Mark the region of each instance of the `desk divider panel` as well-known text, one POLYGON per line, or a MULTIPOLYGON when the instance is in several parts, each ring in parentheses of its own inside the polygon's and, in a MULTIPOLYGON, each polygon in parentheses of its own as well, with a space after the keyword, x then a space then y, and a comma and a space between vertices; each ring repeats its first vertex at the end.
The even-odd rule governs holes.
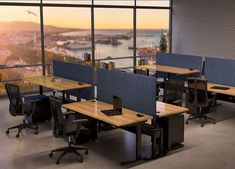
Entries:
POLYGON ((142 113, 153 116, 155 119, 156 113, 156 82, 155 78, 141 75, 134 74, 130 74, 125 72, 109 70, 101 69, 97 69, 97 99, 101 101, 107 102, 112 104, 113 100, 113 95, 120 97, 122 100, 123 107, 142 113))
MULTIPOLYGON (((185 55, 173 53, 166 53, 158 52, 156 56, 156 63, 161 65, 172 66, 184 68, 194 69, 199 70, 201 70, 203 58, 201 56, 185 55)), ((182 80, 185 80, 188 76, 188 75, 186 76, 181 76, 182 80)), ((194 77, 199 75, 200 74, 195 74, 193 75, 189 75, 194 77)), ((162 76, 161 72, 159 75, 162 76)))
POLYGON ((164 53, 158 52, 156 58, 156 63, 159 64, 163 65, 179 67, 186 68, 190 68, 200 70, 202 65, 202 60, 203 60, 201 56, 186 55, 171 53, 164 53))
MULTIPOLYGON (((66 62, 55 60, 53 62, 53 72, 54 76, 56 76, 73 80, 86 83, 93 85, 94 83, 93 76, 94 78, 94 71, 93 67, 79 64, 66 62)), ((84 99, 93 99, 94 97, 94 87, 93 87, 86 89, 81 89, 83 90, 79 91, 79 96, 84 99)), ((72 92, 67 92, 71 95, 75 95, 78 93, 74 91, 70 91, 72 92)))
POLYGON ((233 86, 235 86, 235 60, 231 59, 222 58, 218 58, 206 57, 205 60, 205 77, 207 78, 208 82, 224 85, 233 86))

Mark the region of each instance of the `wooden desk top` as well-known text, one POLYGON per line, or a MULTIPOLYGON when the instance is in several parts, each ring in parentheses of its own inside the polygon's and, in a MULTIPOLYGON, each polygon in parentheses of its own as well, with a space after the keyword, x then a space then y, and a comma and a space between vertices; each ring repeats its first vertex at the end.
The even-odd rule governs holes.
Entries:
POLYGON ((28 81, 28 82, 43 86, 44 87, 45 87, 59 91, 65 91, 69 90, 82 89, 87 88, 92 86, 90 84, 85 83, 79 84, 79 82, 63 78, 58 77, 40 76, 37 76, 33 77, 28 77, 23 79, 24 81, 28 81), (54 81, 53 79, 54 77, 54 81))
POLYGON ((4 88, 0 88, 0 93, 6 93, 6 90, 4 88))
POLYGON ((114 107, 112 105, 104 102, 99 101, 95 101, 95 102, 90 100, 90 101, 75 102, 73 103, 65 104, 61 107, 77 112, 78 112, 85 115, 99 120, 114 125, 118 127, 122 126, 126 126, 147 121, 150 119, 152 119, 152 117, 148 115, 144 115, 143 117, 137 117, 137 114, 142 114, 125 108, 122 109, 123 113, 122 115, 112 116, 108 116, 102 113, 101 110, 106 110, 111 109, 114 107))
MULTIPOLYGON (((220 84, 210 83, 208 81, 207 85, 207 89, 210 93, 211 92, 222 94, 231 96, 235 96, 235 87, 223 85, 220 84), (215 89, 211 88, 214 86, 221 86, 230 88, 227 90, 223 90, 215 89)), ((185 83, 185 87, 188 87, 187 83, 185 83)))
POLYGON ((174 115, 184 113, 188 111, 188 108, 177 106, 170 104, 165 103, 157 101, 156 112, 161 112, 156 114, 158 115, 156 116, 162 117, 174 115))
POLYGON ((222 94, 233 96, 235 96, 235 87, 223 85, 211 83, 207 83, 207 88, 209 92, 212 92, 222 94), (213 88, 210 88, 214 86, 219 86, 228 87, 229 89, 228 90, 224 90, 212 89, 213 88))
POLYGON ((151 71, 155 71, 167 73, 176 74, 182 75, 193 74, 200 73, 200 71, 198 70, 194 70, 196 69, 191 70, 187 68, 183 68, 171 66, 161 65, 156 64, 152 64, 150 65, 146 65, 136 66, 136 68, 141 69, 147 69, 151 71))

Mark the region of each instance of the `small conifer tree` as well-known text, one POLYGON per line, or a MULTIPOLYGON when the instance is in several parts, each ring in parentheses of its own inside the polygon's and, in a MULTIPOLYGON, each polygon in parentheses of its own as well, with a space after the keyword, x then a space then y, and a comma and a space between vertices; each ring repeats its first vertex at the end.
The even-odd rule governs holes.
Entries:
POLYGON ((166 51, 167 49, 167 36, 165 31, 163 30, 162 30, 160 38, 160 45, 159 46, 161 51, 166 51))

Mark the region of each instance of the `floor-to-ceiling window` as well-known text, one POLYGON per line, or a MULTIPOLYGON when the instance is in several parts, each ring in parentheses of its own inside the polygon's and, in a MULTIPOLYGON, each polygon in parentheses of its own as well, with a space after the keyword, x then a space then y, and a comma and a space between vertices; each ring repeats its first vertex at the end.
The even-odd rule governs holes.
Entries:
MULTIPOLYGON (((26 84, 19 80, 24 77, 31 76, 32 74, 37 75, 42 75, 41 59, 42 61, 41 48, 41 43, 40 30, 39 7, 31 7, 19 6, 21 7, 13 6, 0 6, 0 81, 9 81, 13 80, 17 83, 23 86, 24 90, 33 87, 26 84)), ((1 87, 4 87, 2 82, 1 87)))
POLYGON ((133 62, 131 57, 133 57, 133 51, 128 48, 133 45, 133 13, 131 9, 126 9, 120 8, 116 9, 104 8, 96 8, 95 11, 95 59, 97 60, 101 59, 101 62, 107 62, 105 63, 113 62, 115 68, 124 68, 133 67, 133 62), (123 58, 121 59, 114 59, 116 58, 123 58))
MULTIPOLYGON (((84 56, 87 54, 91 54, 92 45, 91 44, 91 13, 90 8, 68 7, 43 7, 44 16, 44 36, 45 48, 44 46, 45 52, 45 62, 47 65, 51 65, 54 59, 68 61, 72 61, 72 62, 76 61, 78 62, 84 60, 84 56)), ((48 70, 46 70, 46 73, 49 73, 48 70)))
MULTIPOLYGON (((68 0, 0 0, 0 78, 1 82, 21 80, 23 77, 41 75, 44 68, 46 73, 50 73, 51 64, 53 59, 58 59, 68 61, 74 61, 83 63, 87 58, 92 58, 96 66, 111 62, 115 65, 115 68, 131 71, 141 57, 152 63, 156 52, 160 50, 161 33, 165 33, 167 40, 167 51, 169 51, 170 37, 170 0, 68 0)), ((24 89, 28 89, 32 86, 19 81, 24 89)), ((91 60, 85 64, 92 64, 91 60)), ((3 82, 0 87, 3 87, 3 82)))
MULTIPOLYGON (((150 63, 152 63, 156 61, 156 52, 161 51, 160 45, 163 34, 166 38, 168 44, 169 42, 169 11, 165 9, 137 9, 137 28, 136 39, 137 43, 136 48, 136 53, 138 57, 146 60, 150 63)), ((167 43, 167 49, 164 51, 168 52, 169 50, 169 46, 167 43)))

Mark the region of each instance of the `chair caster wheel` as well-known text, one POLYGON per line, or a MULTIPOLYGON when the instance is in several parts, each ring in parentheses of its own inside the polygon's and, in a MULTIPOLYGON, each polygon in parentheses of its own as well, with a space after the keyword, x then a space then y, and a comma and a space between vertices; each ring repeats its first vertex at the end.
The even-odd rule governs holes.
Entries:
POLYGON ((184 123, 187 124, 188 124, 188 122, 184 123))
POLYGON ((83 162, 83 158, 80 158, 78 162, 82 163, 83 162))
POLYGON ((87 155, 88 155, 88 150, 85 150, 84 154, 87 155))
POLYGON ((51 153, 50 152, 49 157, 53 157, 53 153, 51 153))
POLYGON ((38 131, 35 131, 34 134, 37 135, 38 133, 38 131))
POLYGON ((16 134, 16 137, 19 138, 21 136, 18 134, 16 134))
POLYGON ((204 125, 201 125, 201 127, 204 127, 204 125))
POLYGON ((60 163, 60 161, 58 161, 57 160, 56 165, 59 165, 60 163))
POLYGON ((7 136, 9 134, 9 130, 8 130, 5 132, 7 136))
POLYGON ((216 124, 216 122, 213 122, 213 124, 216 124))

